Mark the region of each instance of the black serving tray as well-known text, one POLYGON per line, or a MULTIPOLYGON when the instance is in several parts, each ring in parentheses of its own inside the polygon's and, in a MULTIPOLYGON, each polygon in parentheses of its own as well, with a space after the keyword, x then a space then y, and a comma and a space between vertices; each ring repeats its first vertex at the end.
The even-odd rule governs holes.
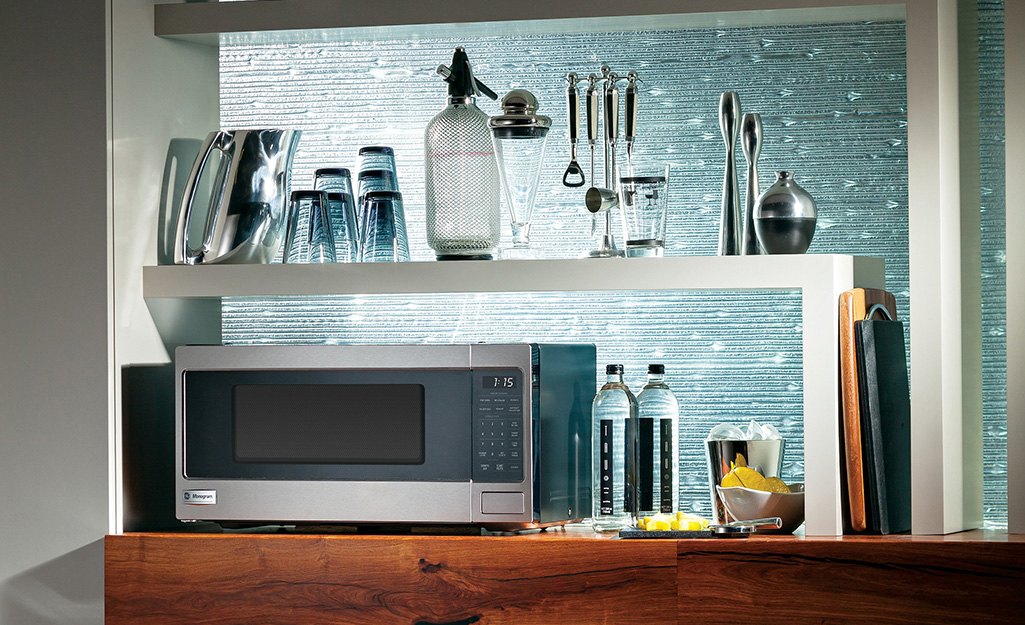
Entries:
POLYGON ((619 538, 624 539, 676 539, 745 537, 757 532, 757 527, 748 525, 731 526, 727 525, 712 526, 704 530, 645 530, 637 528, 620 529, 619 538))

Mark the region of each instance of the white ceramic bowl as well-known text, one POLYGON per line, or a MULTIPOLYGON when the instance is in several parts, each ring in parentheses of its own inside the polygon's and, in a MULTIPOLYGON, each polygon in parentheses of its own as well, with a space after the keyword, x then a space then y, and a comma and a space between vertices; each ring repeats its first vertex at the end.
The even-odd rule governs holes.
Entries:
POLYGON ((775 533, 793 533, 804 521, 804 483, 789 484, 792 493, 774 493, 741 487, 726 487, 716 486, 719 495, 731 517, 739 521, 771 517, 780 517, 783 526, 775 533))

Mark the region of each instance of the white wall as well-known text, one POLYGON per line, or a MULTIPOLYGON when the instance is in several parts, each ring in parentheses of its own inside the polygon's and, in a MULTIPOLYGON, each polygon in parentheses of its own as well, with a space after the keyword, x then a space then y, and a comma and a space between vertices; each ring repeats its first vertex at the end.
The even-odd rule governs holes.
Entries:
POLYGON ((0 55, 3 81, 0 109, 3 149, 0 153, 0 577, 0 624, 12 625, 102 623, 102 538, 108 527, 108 417, 111 405, 109 304, 109 253, 106 46, 107 9, 105 0, 79 0, 75 2, 3 2, 0 11, 0 55))
MULTIPOLYGON (((196 155, 182 148, 182 140, 195 140, 194 151, 199 151, 198 141, 219 127, 218 86, 218 52, 216 47, 157 37, 153 33, 153 4, 159 0, 111 0, 111 59, 113 260, 114 325, 116 329, 113 371, 120 372, 123 366, 137 364, 163 364, 171 360, 163 340, 176 341, 174 336, 160 337, 142 295, 142 266, 157 264, 161 218, 173 213, 177 205, 160 196, 167 167, 176 173, 172 182, 182 185, 196 155)), ((171 488, 147 487, 122 495, 123 475, 115 476, 111 530, 117 532, 152 526, 165 520, 145 517, 171 503, 155 499, 171 493, 171 488)), ((172 304, 165 308, 165 315, 182 315, 183 331, 194 330, 196 324, 172 304)), ((123 430, 120 402, 123 390, 118 376, 114 432, 123 430)), ((154 415, 136 415, 133 424, 137 431, 158 421, 154 415)), ((212 338, 189 336, 191 340, 219 341, 219 325, 212 338)), ((121 440, 117 437, 113 456, 122 457, 121 440)), ((173 474, 166 477, 173 484, 173 474)))

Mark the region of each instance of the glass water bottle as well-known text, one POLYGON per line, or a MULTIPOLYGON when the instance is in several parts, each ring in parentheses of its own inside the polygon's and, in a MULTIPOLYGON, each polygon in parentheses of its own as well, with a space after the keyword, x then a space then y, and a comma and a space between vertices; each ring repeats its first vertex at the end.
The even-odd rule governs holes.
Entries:
POLYGON ((606 367, 607 381, 595 396, 592 406, 592 464, 593 468, 592 491, 593 502, 592 525, 596 532, 613 532, 636 524, 638 512, 637 492, 638 424, 636 399, 623 380, 623 365, 611 364, 606 367))
POLYGON ((672 513, 678 510, 679 470, 679 458, 677 444, 679 421, 679 405, 676 397, 664 381, 665 367, 661 364, 649 364, 647 382, 637 397, 639 434, 639 507, 641 516, 649 516, 656 513, 672 513))

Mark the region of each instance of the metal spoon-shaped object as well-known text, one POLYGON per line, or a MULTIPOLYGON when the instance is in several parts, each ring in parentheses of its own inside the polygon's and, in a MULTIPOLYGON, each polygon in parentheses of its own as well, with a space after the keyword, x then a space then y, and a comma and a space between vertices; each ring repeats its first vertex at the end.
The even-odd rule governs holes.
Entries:
POLYGON ((562 179, 564 186, 571 187, 582 187, 585 183, 585 179, 581 168, 577 161, 576 150, 579 132, 579 96, 577 87, 578 78, 576 72, 570 72, 566 79, 569 84, 567 88, 568 118, 571 159, 562 179))
POLYGON ((735 148, 740 110, 739 98, 736 92, 724 92, 721 96, 719 111, 719 122, 726 149, 726 158, 718 252, 719 255, 737 255, 741 252, 740 241, 740 215, 737 174, 735 164, 735 148))
POLYGON ((616 84, 619 80, 619 74, 608 70, 608 66, 602 66, 605 83, 603 89, 604 124, 606 149, 605 168, 605 187, 614 191, 617 187, 615 178, 616 174, 616 147, 619 131, 619 90, 616 84))
POLYGON ((742 149, 748 166, 747 175, 746 206, 744 215, 742 255, 757 255, 762 253, 755 229, 754 222, 755 205, 760 193, 757 166, 762 140, 762 124, 758 113, 745 113, 742 118, 741 127, 741 139, 742 149))

